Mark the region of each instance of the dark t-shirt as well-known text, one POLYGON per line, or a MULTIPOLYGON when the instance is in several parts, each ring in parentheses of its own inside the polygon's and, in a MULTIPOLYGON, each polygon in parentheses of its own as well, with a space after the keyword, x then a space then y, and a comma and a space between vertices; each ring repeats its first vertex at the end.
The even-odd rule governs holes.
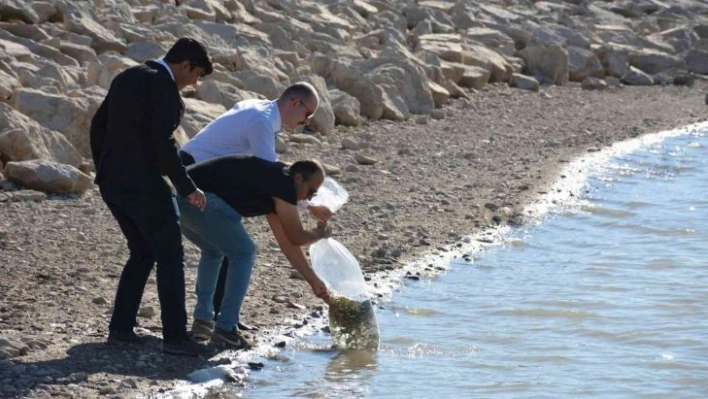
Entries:
POLYGON ((273 213, 275 205, 273 199, 275 197, 295 205, 297 204, 297 195, 293 179, 287 166, 283 163, 267 161, 260 158, 247 155, 231 155, 216 158, 188 167, 188 173, 198 187, 205 192, 212 192, 221 198, 244 217, 258 216, 273 213))

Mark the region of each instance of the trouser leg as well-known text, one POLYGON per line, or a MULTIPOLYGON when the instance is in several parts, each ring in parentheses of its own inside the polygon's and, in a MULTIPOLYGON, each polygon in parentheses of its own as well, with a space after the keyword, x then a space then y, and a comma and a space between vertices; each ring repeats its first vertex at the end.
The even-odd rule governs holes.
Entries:
POLYGON ((224 257, 221 263, 221 267, 219 273, 216 288, 214 292, 213 303, 214 311, 216 320, 216 315, 218 315, 220 311, 225 289, 227 275, 229 267, 229 258, 224 257))
POLYGON ((127 238, 131 253, 131 257, 124 271, 125 280, 124 289, 119 288, 116 300, 116 308, 120 310, 115 313, 117 326, 123 326, 130 315, 134 324, 141 297, 153 263, 157 262, 157 285, 160 304, 164 341, 175 342, 187 339, 186 324, 184 268, 184 260, 179 223, 179 215, 172 197, 168 193, 161 192, 148 194, 142 193, 126 195, 119 199, 103 196, 110 208, 119 211, 119 223, 127 238), (149 267, 145 261, 147 253, 151 254, 149 267))

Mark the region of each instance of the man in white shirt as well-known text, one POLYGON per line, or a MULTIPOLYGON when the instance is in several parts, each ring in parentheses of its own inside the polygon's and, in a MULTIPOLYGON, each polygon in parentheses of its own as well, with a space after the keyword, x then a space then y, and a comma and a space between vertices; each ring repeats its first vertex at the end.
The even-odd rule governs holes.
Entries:
MULTIPOLYGON (((202 162, 226 155, 247 154, 273 162, 278 161, 278 157, 275 151, 276 138, 282 127, 293 130, 308 125, 319 104, 319 97, 317 91, 310 83, 299 82, 289 86, 277 100, 267 100, 251 99, 238 102, 234 107, 218 117, 206 126, 181 148, 180 155, 185 166, 202 162)), ((229 261, 225 258, 221 268, 214 300, 215 313, 219 313, 229 261)), ((333 214, 326 206, 314 206, 305 203, 310 213, 316 218, 325 222, 331 218, 333 214)), ((213 326, 195 322, 192 328, 192 335, 200 339, 208 337, 213 326)), ((249 328, 241 323, 238 328, 249 328)))
POLYGON ((308 125, 311 117, 316 112, 319 102, 319 97, 314 87, 306 82, 298 82, 287 88, 277 100, 250 99, 238 102, 229 110, 211 122, 193 137, 188 143, 183 146, 181 150, 192 156, 195 162, 201 162, 220 156, 238 154, 249 154, 272 162, 277 161, 278 157, 275 151, 275 141, 282 127, 293 129, 308 125))

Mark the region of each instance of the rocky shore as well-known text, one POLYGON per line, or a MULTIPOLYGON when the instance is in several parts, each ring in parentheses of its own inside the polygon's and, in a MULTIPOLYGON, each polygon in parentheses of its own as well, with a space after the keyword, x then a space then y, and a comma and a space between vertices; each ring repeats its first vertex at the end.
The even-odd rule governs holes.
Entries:
MULTIPOLYGON (((208 42, 217 64, 216 73, 194 89, 183 92, 188 111, 178 135, 184 140, 240 98, 273 97, 292 80, 310 80, 324 97, 311 131, 283 133, 278 150, 283 161, 317 157, 350 193, 350 200, 333 221, 334 237, 350 249, 367 273, 394 271, 407 262, 490 226, 524 223, 523 208, 559 178, 559 167, 575 157, 621 140, 705 120, 706 67, 707 6, 695 1, 547 2, 513 1, 455 3, 450 1, 386 2, 357 0, 320 2, 201 0, 171 2, 125 1, 80 2, 11 0, 0 3, 0 299, 0 397, 143 397, 168 389, 192 371, 216 362, 167 356, 159 352, 159 306, 153 278, 148 284, 140 313, 141 334, 150 337, 142 350, 107 346, 104 342, 117 279, 128 254, 121 233, 91 182, 92 165, 88 160, 88 124, 112 77, 126 66, 159 56, 176 36, 191 35, 208 42)), ((327 312, 279 252, 264 220, 251 220, 247 224, 260 249, 242 319, 261 329, 251 335, 257 341, 276 325, 293 328, 327 312)), ((188 306, 192 307, 197 250, 187 242, 188 306)))

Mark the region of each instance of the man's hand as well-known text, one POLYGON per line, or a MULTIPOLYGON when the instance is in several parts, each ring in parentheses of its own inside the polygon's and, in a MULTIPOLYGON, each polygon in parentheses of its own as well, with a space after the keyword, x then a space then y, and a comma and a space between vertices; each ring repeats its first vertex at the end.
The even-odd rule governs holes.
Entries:
POLYGON ((311 287, 316 297, 320 298, 326 302, 329 302, 329 291, 325 283, 320 279, 316 277, 316 281, 311 282, 311 287))
POLYGON ((334 216, 334 213, 327 207, 323 205, 309 205, 307 209, 308 209, 312 216, 319 220, 326 222, 334 216))
POLYGON ((332 232, 331 225, 330 227, 326 221, 318 220, 317 223, 317 227, 315 231, 320 238, 321 239, 330 237, 332 232))
POLYGON ((205 195, 201 190, 197 188, 197 190, 187 196, 187 198, 191 205, 197 207, 200 211, 204 211, 206 207, 207 201, 205 195))

